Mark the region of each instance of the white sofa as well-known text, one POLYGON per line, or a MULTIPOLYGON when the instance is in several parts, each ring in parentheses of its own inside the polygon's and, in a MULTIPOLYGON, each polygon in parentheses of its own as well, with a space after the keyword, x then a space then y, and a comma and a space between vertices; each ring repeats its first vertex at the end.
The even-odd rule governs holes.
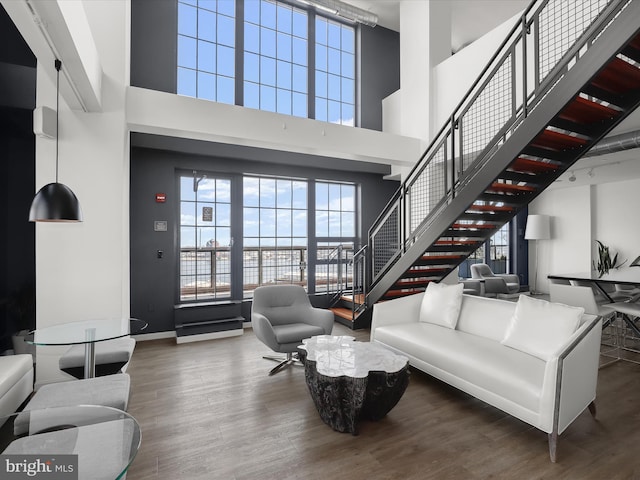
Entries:
MULTIPOLYGON (((0 418, 8 415, 14 413, 23 402, 29 397, 33 390, 33 358, 31 354, 0 356, 0 418)), ((4 422, 0 420, 0 427, 4 422)))
MULTIPOLYGON (((463 295, 460 283, 460 303, 456 322, 453 328, 430 322, 447 313, 445 308, 425 309, 423 302, 423 293, 376 304, 373 309, 371 340, 408 357, 411 365, 549 434, 549 446, 551 461, 556 462, 556 447, 558 437, 587 406, 594 416, 601 332, 601 317, 578 312, 575 321, 575 332, 564 335, 567 339, 562 341, 543 359, 523 351, 528 349, 526 345, 519 349, 502 343, 513 326, 512 320, 518 308, 524 308, 534 302, 533 306, 554 312, 559 308, 573 308, 529 298, 517 302, 463 295)), ((540 315, 541 323, 558 321, 550 315, 540 315)), ((555 339, 563 336, 551 334, 555 339)))

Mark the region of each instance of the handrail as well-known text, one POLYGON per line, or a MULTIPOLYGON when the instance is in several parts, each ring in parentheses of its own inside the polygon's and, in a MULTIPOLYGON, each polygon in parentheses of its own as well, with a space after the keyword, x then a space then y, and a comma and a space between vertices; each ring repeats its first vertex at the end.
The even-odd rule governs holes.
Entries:
POLYGON ((607 24, 631 0, 610 0, 604 6, 600 0, 575 0, 571 2, 560 0, 533 0, 521 16, 454 110, 370 228, 368 232, 370 289, 406 250, 429 226, 446 206, 475 176, 490 159, 500 145, 557 82, 572 66, 571 61, 580 57, 582 49, 588 49, 607 24), (567 15, 572 15, 572 22, 565 22, 567 15))

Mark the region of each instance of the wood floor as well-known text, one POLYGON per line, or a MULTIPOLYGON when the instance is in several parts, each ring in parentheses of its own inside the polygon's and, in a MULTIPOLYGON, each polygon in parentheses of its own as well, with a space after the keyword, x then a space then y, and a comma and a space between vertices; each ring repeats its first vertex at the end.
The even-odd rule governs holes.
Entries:
MULTIPOLYGON (((382 421, 361 423, 359 436, 334 432, 321 421, 308 393, 302 368, 291 368, 270 378, 266 374, 274 364, 260 357, 270 352, 248 329, 242 337, 177 345, 174 340, 138 342, 128 373, 133 381, 129 411, 142 426, 142 447, 127 475, 127 480, 166 479, 284 480, 291 479, 390 479, 611 479, 640 479, 640 365, 621 361, 600 369, 596 421, 586 411, 560 436, 557 464, 549 462, 547 435, 414 369, 408 389, 398 404, 382 421)), ((359 339, 368 341, 368 331, 353 332, 337 324, 333 334, 354 334, 359 339)))

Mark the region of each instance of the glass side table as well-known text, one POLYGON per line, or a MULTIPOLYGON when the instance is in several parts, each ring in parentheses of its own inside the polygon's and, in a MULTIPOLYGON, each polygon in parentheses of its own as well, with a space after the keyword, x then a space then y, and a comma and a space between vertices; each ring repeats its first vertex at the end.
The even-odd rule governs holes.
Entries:
POLYGON ((0 478, 13 478, 8 475, 28 470, 40 470, 33 475, 37 478, 38 473, 55 475, 58 479, 97 480, 110 480, 122 478, 134 460, 141 443, 141 431, 138 422, 126 412, 111 407, 82 405, 82 406, 48 408, 16 413, 6 417, 0 417, 0 478))
POLYGON ((91 378, 95 376, 95 343, 103 341, 111 340, 142 332, 147 327, 147 323, 138 319, 129 318, 101 319, 66 323, 34 330, 25 337, 25 342, 40 346, 53 346, 85 344, 84 378, 91 378))

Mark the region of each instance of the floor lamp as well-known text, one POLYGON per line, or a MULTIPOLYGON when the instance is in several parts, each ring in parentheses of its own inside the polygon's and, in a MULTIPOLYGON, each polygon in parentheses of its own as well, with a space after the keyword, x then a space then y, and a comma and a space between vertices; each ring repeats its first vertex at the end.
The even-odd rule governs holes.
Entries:
POLYGON ((550 239, 550 217, 546 215, 528 215, 524 238, 527 240, 531 240, 536 241, 535 272, 533 282, 533 289, 529 291, 534 295, 537 294, 536 288, 538 273, 538 248, 539 240, 543 240, 550 239))

